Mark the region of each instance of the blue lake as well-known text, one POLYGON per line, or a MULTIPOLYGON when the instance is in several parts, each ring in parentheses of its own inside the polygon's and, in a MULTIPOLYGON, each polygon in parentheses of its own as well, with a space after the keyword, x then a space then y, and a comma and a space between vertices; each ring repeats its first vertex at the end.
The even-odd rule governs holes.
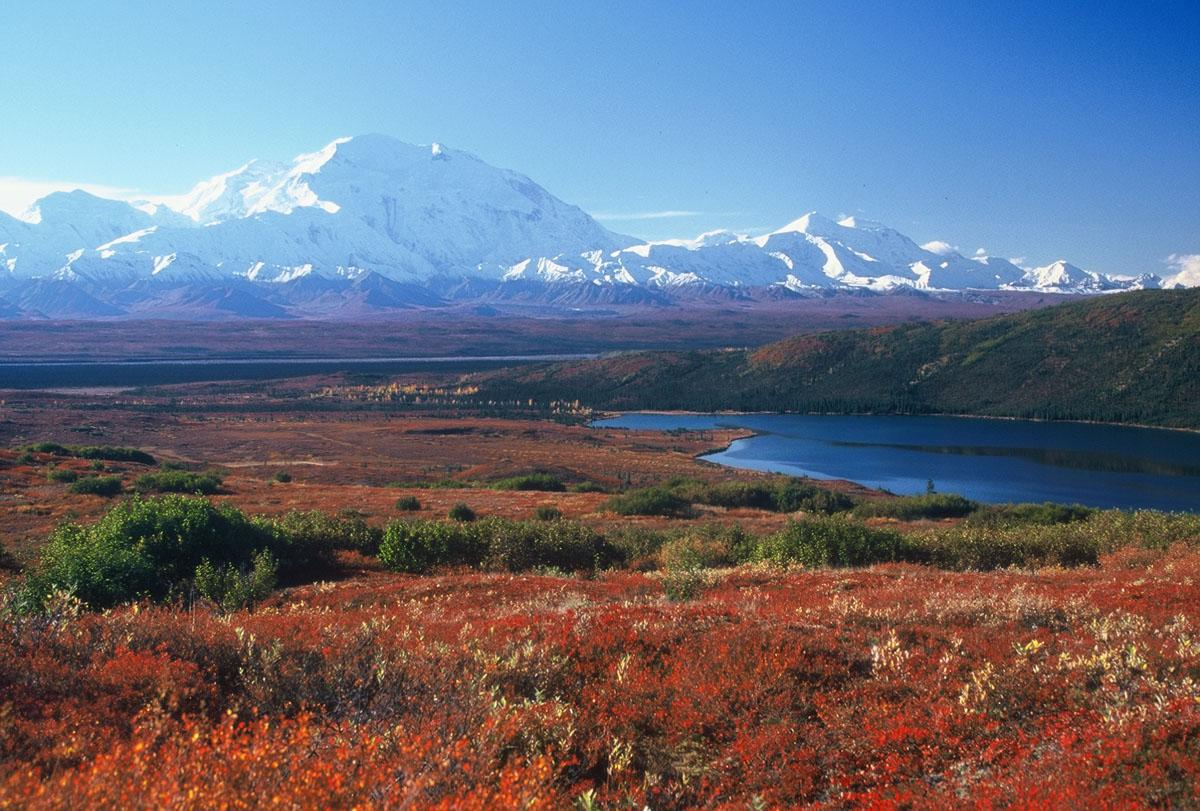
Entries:
POLYGON ((744 428, 756 434, 704 459, 729 466, 824 479, 845 479, 900 494, 923 493, 931 479, 939 492, 951 492, 989 503, 1050 501, 1108 508, 1149 508, 1174 511, 1200 511, 1200 433, 1089 424, 940 417, 875 416, 737 415, 688 415, 631 413, 596 422, 597 426, 653 430, 710 430, 716 428, 744 428))

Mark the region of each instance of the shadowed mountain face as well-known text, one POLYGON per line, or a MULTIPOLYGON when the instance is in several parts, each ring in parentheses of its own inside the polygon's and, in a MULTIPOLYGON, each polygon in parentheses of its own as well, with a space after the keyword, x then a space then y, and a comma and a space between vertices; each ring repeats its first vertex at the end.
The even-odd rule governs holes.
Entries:
POLYGON ((348 317, 394 309, 439 306, 471 289, 485 290, 484 298, 535 303, 554 307, 659 306, 700 301, 774 300, 862 289, 880 293, 1023 290, 1083 294, 1188 283, 1188 279, 1105 277, 1060 261, 1042 268, 1023 268, 996 257, 966 258, 939 242, 922 246, 883 224, 848 218, 835 222, 813 212, 771 233, 753 238, 722 231, 687 240, 646 243, 608 231, 580 209, 562 201, 524 175, 490 166, 472 154, 440 146, 414 146, 380 134, 340 139, 288 163, 255 161, 196 185, 188 194, 153 204, 101 199, 85 192, 55 193, 37 202, 22 220, 0 213, 0 266, 11 307, 0 311, 0 317, 76 317, 153 316, 348 317))

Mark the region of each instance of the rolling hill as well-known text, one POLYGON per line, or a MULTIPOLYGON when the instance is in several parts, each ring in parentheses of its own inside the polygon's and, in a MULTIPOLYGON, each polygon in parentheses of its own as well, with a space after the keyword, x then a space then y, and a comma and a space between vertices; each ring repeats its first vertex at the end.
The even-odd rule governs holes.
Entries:
POLYGON ((595 360, 505 371, 479 376, 484 396, 574 400, 605 409, 719 410, 860 413, 948 413, 1033 418, 1086 420, 1200 428, 1200 290, 1125 292, 1033 311, 972 321, 930 323, 804 334, 756 349, 624 354, 595 360))

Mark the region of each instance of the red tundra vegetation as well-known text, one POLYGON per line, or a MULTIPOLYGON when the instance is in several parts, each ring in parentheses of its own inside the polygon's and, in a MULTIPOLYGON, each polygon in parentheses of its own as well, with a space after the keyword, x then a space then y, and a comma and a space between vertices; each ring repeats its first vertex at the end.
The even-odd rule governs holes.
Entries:
POLYGON ((780 570, 751 565, 705 572, 693 600, 670 602, 660 573, 610 571, 591 577, 458 573, 418 577, 365 569, 350 579, 283 590, 253 613, 136 606, 92 614, 63 597, 42 614, 6 613, 0 629, 0 806, 58 808, 117 807, 579 807, 990 806, 1086 807, 1189 806, 1200 792, 1200 553, 1178 546, 1166 551, 1124 550, 1088 568, 960 573, 898 563, 857 570, 780 570))

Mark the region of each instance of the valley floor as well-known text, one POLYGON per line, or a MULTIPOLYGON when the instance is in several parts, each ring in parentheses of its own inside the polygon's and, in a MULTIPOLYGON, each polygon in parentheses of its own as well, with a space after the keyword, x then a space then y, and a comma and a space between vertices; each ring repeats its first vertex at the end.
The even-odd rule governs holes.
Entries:
MULTIPOLYGON (((662 550, 621 568, 577 574, 537 567, 516 575, 443 566, 420 576, 387 571, 376 558, 343 549, 330 579, 282 588, 249 610, 222 611, 202 600, 89 611, 72 598, 54 594, 38 614, 16 610, 17 571, 7 572, 0 622, 0 807, 241 808, 259 807, 626 808, 873 806, 1187 807, 1200 788, 1200 536, 1106 550, 1095 566, 966 572, 896 562, 851 570, 745 563, 674 570, 662 550)), ((216 468, 224 477, 213 499, 262 515, 317 508, 378 526, 406 515, 439 520, 460 501, 481 515, 527 520, 546 507, 597 532, 665 532, 705 549, 705 528, 739 525, 755 536, 779 531, 795 516, 763 508, 698 506, 677 516, 623 517, 606 510, 604 489, 639 488, 682 477, 707 485, 768 479, 700 462, 695 457, 740 435, 732 431, 657 433, 586 428, 574 412, 455 414, 449 380, 402 380, 422 405, 371 405, 378 388, 338 379, 182 386, 114 395, 7 393, 0 426, 0 535, 16 569, 32 570, 52 528, 67 519, 90 525, 116 501, 73 492, 59 471, 117 477, 127 491, 156 466, 20 449, 37 441, 134 447, 193 471, 216 468), (535 470, 581 486, 562 492, 497 489, 497 480, 535 470), (411 513, 397 512, 406 496, 418 502, 411 513)), ((958 519, 872 518, 863 525, 914 533, 952 528, 958 519)), ((876 505, 882 495, 836 482, 837 492, 876 505)))

